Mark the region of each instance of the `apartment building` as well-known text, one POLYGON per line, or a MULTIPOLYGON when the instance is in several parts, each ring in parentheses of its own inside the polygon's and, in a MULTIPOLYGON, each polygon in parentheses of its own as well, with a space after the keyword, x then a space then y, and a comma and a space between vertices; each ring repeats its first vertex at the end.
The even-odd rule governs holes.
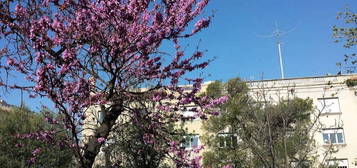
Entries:
MULTIPOLYGON (((301 98, 311 98, 317 110, 315 111, 320 113, 320 120, 322 127, 314 136, 317 146, 317 152, 321 156, 332 147, 339 150, 334 153, 328 159, 324 158, 318 158, 322 161, 332 164, 337 164, 339 168, 357 168, 357 74, 351 74, 349 75, 323 76, 280 79, 266 80, 248 81, 247 84, 250 89, 250 93, 265 91, 272 100, 287 97, 292 95, 301 98)), ((197 146, 204 145, 201 139, 203 135, 207 134, 202 126, 205 120, 197 119, 185 121, 184 125, 188 132, 187 141, 181 145, 187 149, 191 149, 197 146)), ((98 107, 93 107, 88 110, 93 119, 84 125, 84 135, 89 136, 92 134, 91 128, 95 127, 101 119, 101 114, 98 107)), ((184 116, 189 117, 195 114, 189 110, 193 107, 187 106, 182 112, 184 116)), ((205 82, 202 88, 203 93, 211 82, 205 82)), ((209 150, 208 147, 203 150, 209 150)))
POLYGON ((0 100, 0 109, 5 110, 9 110, 13 107, 15 106, 9 104, 3 100, 1 98, 0 100))
MULTIPOLYGON (((270 99, 275 100, 293 95, 300 98, 311 98, 313 101, 316 108, 316 113, 319 113, 319 118, 321 125, 321 129, 313 135, 317 145, 317 152, 320 156, 319 160, 333 164, 337 164, 339 168, 357 168, 357 74, 352 74, 350 75, 326 76, 309 77, 282 79, 252 81, 246 82, 249 88, 251 93, 264 91, 270 99), (323 158, 325 152, 332 148, 337 149, 337 152, 333 153, 329 158, 323 158)), ((191 148, 200 145, 204 145, 201 140, 201 137, 206 133, 202 128, 203 120, 197 119, 185 123, 187 129, 191 136, 189 141, 183 145, 187 148, 191 148)), ((183 115, 192 115, 192 111, 186 110, 183 115)))

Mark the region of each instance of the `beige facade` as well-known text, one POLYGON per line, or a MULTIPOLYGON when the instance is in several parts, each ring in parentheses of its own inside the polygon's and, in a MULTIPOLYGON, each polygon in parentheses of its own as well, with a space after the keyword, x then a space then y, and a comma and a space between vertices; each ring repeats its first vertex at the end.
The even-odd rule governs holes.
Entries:
MULTIPOLYGON (((357 168, 357 86, 347 86, 346 80, 356 80, 357 85, 357 74, 351 75, 327 76, 296 78, 269 80, 249 81, 247 83, 253 96, 255 92, 260 92, 264 91, 271 100, 276 101, 280 98, 291 96, 295 96, 301 98, 311 98, 316 108, 316 112, 319 117, 321 124, 321 129, 313 135, 317 145, 317 151, 320 155, 320 160, 333 162, 339 164, 339 168, 357 168), (323 159, 324 153, 332 148, 339 150, 330 157, 323 159)), ((199 119, 195 119, 190 121, 186 121, 184 125, 188 132, 193 138, 187 147, 199 145, 204 145, 201 140, 201 137, 206 134, 202 127, 204 120, 199 119)), ((98 107, 93 107, 87 110, 90 118, 86 121, 84 135, 89 136, 92 134, 92 128, 98 124, 97 120, 101 117, 98 111, 98 107)), ((202 92, 205 91, 210 82, 207 82, 203 85, 202 92)), ((193 115, 188 109, 183 115, 193 115)), ((206 148, 203 150, 210 150, 206 148)))
MULTIPOLYGON (((313 101, 316 108, 314 118, 318 115, 321 125, 320 129, 314 134, 314 138, 317 144, 317 151, 320 157, 320 161, 333 162, 338 164, 340 168, 357 168, 357 85, 348 87, 346 83, 347 80, 357 80, 357 75, 351 75, 327 76, 284 79, 253 81, 247 82, 252 95, 256 92, 265 92, 267 97, 273 101, 283 97, 294 96, 302 98, 311 98, 313 101), (327 151, 332 149, 338 149, 337 152, 328 157, 324 158, 326 150, 327 151)), ((200 141, 200 137, 205 134, 202 125, 203 120, 198 119, 186 122, 186 127, 189 131, 196 136, 199 145, 205 145, 200 141)))
POLYGON ((0 109, 7 111, 11 109, 13 106, 8 104, 3 100, 0 99, 0 109))

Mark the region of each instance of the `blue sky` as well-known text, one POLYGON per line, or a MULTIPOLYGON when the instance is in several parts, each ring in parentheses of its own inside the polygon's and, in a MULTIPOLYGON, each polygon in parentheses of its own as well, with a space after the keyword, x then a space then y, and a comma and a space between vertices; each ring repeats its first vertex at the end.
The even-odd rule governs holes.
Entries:
MULTIPOLYGON (((206 17, 214 12, 214 17, 209 28, 201 32, 192 39, 185 41, 192 49, 196 46, 199 40, 202 40, 200 44, 200 49, 207 49, 206 56, 215 59, 203 72, 205 80, 225 80, 238 76, 246 80, 272 79, 280 77, 279 61, 275 39, 263 38, 259 36, 271 34, 275 27, 275 22, 277 22, 281 30, 288 30, 295 27, 294 31, 281 38, 283 43, 282 49, 286 78, 294 77, 315 76, 324 75, 328 73, 335 74, 340 70, 335 64, 342 60, 344 54, 353 52, 342 47, 342 44, 333 42, 332 31, 332 26, 343 22, 336 19, 337 13, 344 10, 347 4, 352 10, 356 9, 357 2, 352 0, 211 0, 211 1, 205 13, 206 17)), ((1 99, 5 99, 9 103, 18 105, 20 102, 20 92, 8 94, 1 91, 1 99)), ((42 104, 49 105, 49 100, 31 99, 26 99, 26 104, 31 108, 37 111, 42 104)))
POLYGON ((212 0, 206 13, 209 14, 209 11, 215 10, 215 16, 210 27, 206 30, 200 33, 196 39, 202 39, 201 48, 208 49, 207 57, 216 57, 216 60, 205 70, 206 74, 211 74, 206 80, 226 80, 238 76, 250 80, 258 80, 262 78, 262 73, 264 79, 280 78, 279 59, 275 39, 263 38, 259 35, 268 35, 274 30, 276 21, 282 30, 289 30, 295 27, 295 30, 291 32, 282 38, 282 49, 285 73, 285 77, 296 77, 324 75, 328 73, 335 74, 340 70, 335 64, 343 59, 343 55, 352 52, 342 47, 342 44, 334 42, 332 35, 332 26, 343 22, 336 19, 338 12, 344 10, 347 4, 352 10, 356 9, 357 2, 350 0, 244 0, 212 0))

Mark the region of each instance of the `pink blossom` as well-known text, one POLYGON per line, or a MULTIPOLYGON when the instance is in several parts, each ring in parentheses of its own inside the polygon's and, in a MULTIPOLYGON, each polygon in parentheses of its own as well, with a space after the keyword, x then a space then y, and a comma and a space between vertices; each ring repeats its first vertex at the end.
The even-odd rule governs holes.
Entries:
POLYGON ((15 7, 15 14, 18 16, 25 16, 27 14, 27 10, 23 7, 21 5, 17 4, 15 7))
POLYGON ((220 112, 218 111, 213 111, 209 113, 213 115, 216 116, 220 114, 220 112))
POLYGON ((191 160, 191 167, 194 168, 201 168, 201 162, 202 156, 196 156, 192 159, 191 160))
POLYGON ((153 144, 154 142, 153 135, 148 133, 145 133, 143 137, 143 141, 147 144, 153 144))
POLYGON ((11 58, 8 58, 7 60, 7 64, 11 66, 16 65, 16 63, 15 59, 11 58))
POLYGON ((234 167, 230 164, 226 165, 221 168, 232 168, 234 167))
MULTIPOLYGON (((204 55, 202 51, 198 51, 192 54, 187 54, 186 50, 181 49, 180 41, 195 34, 208 26, 211 18, 197 19, 209 0, 178 0, 167 2, 151 0, 142 0, 122 1, 112 0, 100 1, 46 0, 39 3, 32 3, 26 4, 26 8, 16 1, 12 5, 4 6, 4 10, 8 11, 11 18, 1 24, 9 38, 9 43, 19 47, 11 47, 6 51, 7 61, 9 71, 17 71, 25 76, 30 86, 34 86, 28 90, 31 96, 44 96, 51 100, 62 118, 45 117, 48 123, 62 127, 70 134, 60 143, 67 144, 80 155, 87 155, 89 151, 84 148, 79 148, 73 140, 85 128, 81 126, 87 118, 83 115, 88 107, 116 103, 120 106, 126 106, 134 101, 150 102, 155 103, 155 108, 147 116, 151 123, 147 125, 144 121, 140 121, 140 115, 131 114, 132 120, 148 133, 142 136, 145 143, 157 145, 155 139, 158 135, 163 136, 170 133, 162 129, 167 122, 177 122, 183 118, 177 113, 181 105, 192 103, 203 108, 197 111, 197 116, 205 118, 204 110, 212 111, 214 107, 225 101, 224 99, 212 100, 198 96, 203 79, 196 78, 181 80, 189 72, 207 67, 210 61, 200 60, 204 55), (160 54, 161 45, 164 41, 170 42, 174 45, 175 53, 160 54), (177 85, 182 81, 186 81, 192 84, 192 89, 186 91, 177 85), (192 24, 192 20, 198 20, 193 29, 192 33, 186 34, 192 30, 186 27, 192 24), (135 88, 148 87, 149 91, 145 94, 135 88)), ((164 141, 171 146, 165 152, 172 152, 178 165, 191 165, 198 166, 199 158, 192 159, 190 153, 196 151, 188 151, 181 149, 178 142, 172 142, 168 135, 164 141)), ((56 144, 53 130, 42 130, 18 136, 22 138, 29 138, 39 140, 51 144, 56 144)), ((103 106, 110 117, 109 123, 114 123, 123 114, 121 109, 112 111, 111 107, 103 106)), ((86 143, 94 143, 94 147, 100 147, 108 137, 104 136, 86 143)), ((16 89, 21 88, 20 83, 15 83, 12 88, 16 89)), ((33 154, 37 155, 41 152, 36 149, 33 154)), ((29 162, 34 163, 36 158, 32 157, 29 162)), ((112 131, 110 124, 106 131, 112 131)), ((6 55, 3 50, 0 55, 6 55)), ((155 145, 155 149, 161 148, 155 145)), ((75 155, 79 158, 84 157, 75 155)))
POLYGON ((40 148, 36 148, 33 152, 32 150, 32 155, 35 156, 41 152, 40 148))
POLYGON ((99 143, 103 143, 105 140, 105 138, 103 137, 99 137, 101 138, 97 138, 97 142, 99 143))
POLYGON ((15 145, 16 147, 20 148, 24 146, 24 144, 19 143, 15 145))
POLYGON ((210 103, 205 106, 207 108, 211 108, 216 106, 219 105, 226 103, 229 99, 229 97, 227 96, 222 96, 216 99, 213 99, 210 103))
POLYGON ((193 33, 195 33, 199 31, 204 28, 208 27, 210 23, 210 18, 207 19, 205 18, 202 19, 196 22, 195 27, 193 31, 193 33))
POLYGON ((33 165, 36 161, 36 157, 32 157, 28 160, 27 159, 27 163, 30 165, 33 165))

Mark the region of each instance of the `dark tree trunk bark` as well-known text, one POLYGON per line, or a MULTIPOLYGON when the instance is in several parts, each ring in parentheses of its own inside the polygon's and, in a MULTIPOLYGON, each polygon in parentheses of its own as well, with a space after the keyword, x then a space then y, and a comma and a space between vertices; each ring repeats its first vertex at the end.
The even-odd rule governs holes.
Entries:
POLYGON ((106 139, 107 139, 112 128, 120 114, 123 112, 123 105, 121 104, 116 104, 118 105, 113 105, 109 110, 108 107, 105 111, 105 116, 103 121, 100 125, 95 131, 94 136, 90 137, 88 141, 89 142, 86 142, 84 146, 83 157, 83 161, 80 165, 80 168, 90 168, 93 166, 95 159, 98 154, 103 143, 98 142, 98 138, 102 137, 106 139))

